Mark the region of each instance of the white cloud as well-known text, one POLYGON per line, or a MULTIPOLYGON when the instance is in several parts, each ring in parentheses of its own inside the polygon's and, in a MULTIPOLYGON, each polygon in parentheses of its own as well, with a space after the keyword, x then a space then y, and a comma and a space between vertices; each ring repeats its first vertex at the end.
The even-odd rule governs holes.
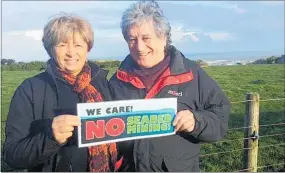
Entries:
POLYGON ((3 32, 2 39, 2 45, 3 49, 2 52, 3 58, 9 58, 14 59, 17 61, 27 61, 38 60, 42 60, 44 61, 48 59, 48 56, 41 42, 37 33, 33 30, 31 31, 19 31, 3 32))
POLYGON ((235 40, 236 38, 234 34, 232 34, 225 32, 206 32, 208 33, 204 33, 204 35, 208 36, 214 41, 224 41, 235 40))
POLYGON ((42 39, 43 31, 41 30, 29 30, 25 31, 18 31, 4 32, 4 34, 7 34, 9 36, 25 36, 33 39, 39 41, 42 39))
POLYGON ((176 43, 188 37, 192 40, 192 41, 197 42, 200 40, 196 34, 200 32, 196 29, 186 29, 182 26, 184 25, 174 24, 172 27, 171 37, 174 44, 175 43, 176 43))
POLYGON ((43 31, 41 30, 33 30, 31 31, 26 31, 25 36, 30 37, 36 40, 41 40, 43 35, 43 31))
POLYGON ((238 4, 228 4, 230 3, 227 4, 223 3, 225 4, 221 4, 220 7, 228 9, 232 9, 236 12, 241 14, 246 13, 246 10, 245 9, 238 6, 238 4))
MULTIPOLYGON (((36 60, 45 61, 49 58, 43 46, 41 41, 43 32, 42 30, 32 29, 34 30, 13 31, 7 32, 3 32, 3 36, 2 41, 3 49, 2 53, 4 58, 9 58, 14 59, 19 62, 20 61, 31 61, 36 60)), ((90 57, 95 58, 97 57, 104 58, 108 56, 116 57, 122 54, 125 55, 127 52, 127 47, 122 35, 120 29, 105 29, 93 28, 94 32, 94 46, 89 55, 90 57)))
POLYGON ((235 40, 236 38, 237 37, 233 34, 226 32, 207 32, 197 29, 192 29, 186 28, 181 24, 176 23, 172 28, 171 37, 174 44, 180 42, 185 39, 189 38, 194 42, 198 42, 202 41, 201 38, 205 36, 210 38, 213 41, 224 41, 235 40))
MULTIPOLYGON (((123 39, 120 28, 116 29, 103 29, 93 28, 94 32, 94 35, 95 39, 99 39, 97 38, 104 39, 112 39, 119 40, 123 39)), ((5 35, 10 36, 24 36, 28 38, 30 38, 37 41, 41 41, 43 34, 43 30, 28 30, 24 31, 18 31, 4 32, 5 35)))

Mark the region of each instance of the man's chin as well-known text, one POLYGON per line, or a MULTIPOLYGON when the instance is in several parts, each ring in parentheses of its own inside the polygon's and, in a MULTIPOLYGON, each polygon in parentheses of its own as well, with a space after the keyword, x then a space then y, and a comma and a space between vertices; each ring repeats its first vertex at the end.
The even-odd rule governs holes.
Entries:
POLYGON ((150 68, 154 66, 153 64, 147 63, 139 63, 139 66, 145 68, 150 68))

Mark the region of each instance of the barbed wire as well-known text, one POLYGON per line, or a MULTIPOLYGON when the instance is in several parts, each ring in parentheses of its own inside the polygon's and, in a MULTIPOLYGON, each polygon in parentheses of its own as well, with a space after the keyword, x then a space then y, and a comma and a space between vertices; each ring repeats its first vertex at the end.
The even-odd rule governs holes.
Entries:
MULTIPOLYGON (((274 99, 267 99, 261 100, 263 99, 259 100, 258 101, 264 101, 262 102, 269 101, 274 101, 285 100, 285 98, 276 98, 274 99)), ((231 104, 242 103, 253 101, 257 101, 256 100, 241 100, 243 101, 239 101, 231 102, 231 104)))
POLYGON ((279 164, 275 164, 264 166, 258 166, 257 169, 262 168, 270 167, 271 166, 284 165, 285 163, 277 163, 279 164))
MULTIPOLYGON (((265 165, 267 166, 263 165, 265 166, 258 166, 257 169, 269 167, 271 166, 284 165, 285 163, 276 163, 278 164, 265 165)), ((235 172, 240 172, 250 170, 254 168, 248 168, 246 169, 239 170, 237 171, 232 171, 235 172)))
POLYGON ((285 123, 280 123, 276 124, 271 124, 259 125, 259 127, 275 126, 284 125, 285 125, 285 123))
MULTIPOLYGON (((248 139, 252 139, 257 138, 255 136, 253 137, 248 137, 242 138, 232 139, 226 140, 218 141, 211 143, 208 144, 214 144, 228 142, 236 141, 248 139)), ((279 134, 274 134, 266 135, 258 136, 261 138, 265 137, 280 136, 285 135, 285 133, 281 133, 279 134)), ((204 145, 208 145, 206 144, 201 144, 204 145)))
MULTIPOLYGON (((285 123, 276 123, 278 124, 274 123, 276 124, 271 124, 259 125, 259 127, 275 126, 285 125, 285 123)), ((236 130, 250 128, 254 126, 248 126, 247 127, 243 127, 231 128, 227 130, 229 131, 236 130)))
POLYGON ((253 169, 252 168, 249 168, 245 169, 234 171, 232 172, 241 172, 249 170, 253 169))
POLYGON ((254 127, 252 126, 248 126, 246 127, 242 127, 232 128, 228 129, 228 131, 237 130, 249 128, 254 127))
POLYGON ((262 148, 273 147, 285 145, 285 143, 280 143, 282 144, 276 144, 270 145, 260 146, 257 148, 262 148))
MULTIPOLYGON (((200 155, 200 157, 215 155, 220 154, 227 153, 249 149, 253 149, 251 148, 242 148, 244 149, 239 149, 235 150, 220 152, 212 153, 200 155)), ((230 142, 235 141, 249 139, 254 138, 256 137, 247 137, 243 138, 239 138, 237 139, 218 141, 211 144, 230 142)), ((277 123, 273 124, 267 124, 259 125, 259 127, 277 126, 284 125, 285 125, 285 123, 277 123)), ((276 147, 285 145, 285 143, 280 143, 282 144, 267 145, 263 146, 259 146, 259 148, 276 147)), ((274 134, 258 136, 261 138, 268 137, 285 135, 285 133, 282 133, 278 134, 274 134)), ((241 129, 245 129, 253 127, 254 126, 248 126, 246 127, 240 127, 228 129, 228 131, 239 130, 241 129)), ((268 101, 272 101, 285 100, 285 98, 278 98, 274 99, 271 99, 259 100, 261 103, 261 101, 265 102, 268 101)), ((270 165, 262 166, 257 167, 257 169, 269 167, 271 166, 284 165, 285 163, 277 163, 279 164, 274 164, 270 165)), ((256 101, 254 100, 242 100, 244 101, 231 102, 232 104, 239 103, 243 103, 251 101, 256 101)), ((235 172, 239 172, 253 169, 251 168, 246 168, 248 169, 244 169, 237 171, 233 171, 235 172)))
MULTIPOLYGON (((212 155, 227 153, 238 151, 249 149, 252 149, 252 147, 250 148, 246 148, 234 150, 227 151, 221 152, 212 153, 200 155, 200 157, 202 157, 212 155)), ((255 137, 248 137, 244 138, 240 138, 231 140, 228 140, 218 141, 210 144, 222 143, 225 142, 235 141, 247 139, 257 138, 255 137)), ((260 146, 257 148, 262 148, 273 147, 285 145, 285 143, 280 143, 282 144, 276 144, 270 145, 260 146)), ((267 137, 278 136, 285 135, 285 133, 282 133, 278 134, 266 135, 260 136, 260 138, 267 137)), ((203 145, 205 145, 204 143, 203 145)))
POLYGON ((224 153, 228 153, 238 151, 250 149, 252 149, 252 147, 248 148, 246 148, 234 150, 227 151, 221 152, 212 153, 200 155, 198 156, 202 157, 212 155, 223 154, 224 153))
POLYGON ((258 136, 261 138, 266 137, 279 136, 285 135, 285 133, 281 133, 279 134, 274 134, 266 135, 258 136))
POLYGON ((221 143, 228 142, 237 141, 247 139, 257 138, 255 137, 247 137, 245 138, 240 138, 229 140, 224 140, 211 143, 212 144, 221 143))

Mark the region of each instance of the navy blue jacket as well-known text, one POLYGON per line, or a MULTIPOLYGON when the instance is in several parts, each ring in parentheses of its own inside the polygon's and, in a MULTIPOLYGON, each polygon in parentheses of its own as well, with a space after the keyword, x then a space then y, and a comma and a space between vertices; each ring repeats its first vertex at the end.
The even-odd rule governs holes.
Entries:
MULTIPOLYGON (((25 80, 16 90, 12 99, 6 124, 6 139, 4 145, 4 154, 6 162, 12 167, 20 169, 28 169, 28 171, 43 171, 47 172, 56 171, 69 171, 84 172, 88 171, 88 159, 87 161, 88 152, 87 148, 77 148, 77 136, 76 129, 73 136, 69 139, 67 143, 63 145, 58 144, 53 137, 51 127, 52 119, 56 116, 62 114, 72 114, 76 115, 76 104, 80 102, 78 94, 73 91, 71 86, 48 64, 46 71, 25 80)), ((89 62, 89 64, 92 70, 92 79, 91 84, 101 93, 104 100, 110 100, 110 94, 106 77, 108 72, 99 68, 96 64, 89 62)))
POLYGON ((118 143, 119 152, 124 158, 123 164, 120 171, 172 171, 176 172, 185 171, 189 172, 194 171, 199 171, 199 164, 200 142, 211 142, 220 140, 226 135, 228 127, 228 123, 230 112, 230 103, 225 94, 214 80, 207 75, 205 71, 192 61, 185 58, 182 53, 172 46, 170 50, 170 65, 147 93, 146 88, 140 80, 132 71, 134 63, 130 55, 126 57, 117 71, 112 77, 109 83, 114 100, 144 99, 153 98, 164 98, 177 97, 178 101, 177 111, 185 110, 189 110, 193 113, 196 120, 196 126, 194 131, 190 133, 181 132, 171 136, 122 142, 118 143))

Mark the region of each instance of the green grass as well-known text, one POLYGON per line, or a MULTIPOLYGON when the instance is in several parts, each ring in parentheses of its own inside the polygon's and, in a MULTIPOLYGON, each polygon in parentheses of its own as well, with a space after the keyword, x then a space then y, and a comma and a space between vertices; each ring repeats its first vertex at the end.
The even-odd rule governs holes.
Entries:
MULTIPOLYGON (((285 80, 285 70, 284 65, 247 65, 245 66, 233 66, 211 67, 204 68, 208 74, 216 80, 228 96, 231 102, 245 100, 245 94, 249 92, 256 92, 260 94, 260 99, 263 100, 275 98, 285 98, 284 88, 285 80)), ((213 172, 220 171, 235 171, 243 169, 243 140, 244 134, 243 129, 239 129, 235 130, 229 130, 228 135, 222 140, 234 140, 236 141, 220 142, 212 144, 203 144, 201 150, 201 155, 203 155, 200 160, 202 171, 209 171, 213 172), (205 155, 220 152, 232 151, 233 150, 238 150, 233 152, 209 155, 205 155)), ((267 136, 259 138, 259 143, 258 164, 259 167, 271 165, 273 164, 284 163, 285 153, 284 145, 279 145, 285 142, 285 135, 278 136, 267 136), (269 145, 274 145, 276 146, 265 147, 269 145)), ((38 71, 22 72, 24 71, 2 71, 2 99, 1 106, 2 116, 1 114, 2 126, 2 144, 4 139, 4 128, 11 98, 17 86, 25 79, 38 73, 38 71)), ((284 110, 285 100, 280 100, 278 101, 266 101, 260 102, 260 125, 284 123, 285 121, 284 110)), ((245 103, 237 103, 232 105, 232 111, 229 124, 230 128, 244 127, 245 103)), ((280 125, 278 126, 268 126, 260 127, 260 136, 285 133, 285 125, 280 125)), ((284 171, 285 165, 280 165, 278 166, 272 166, 258 169, 259 172, 265 171, 267 172, 280 171, 284 171)), ((110 72, 108 78, 114 73, 115 68, 109 70, 110 72)), ((3 167, 1 171, 5 171, 3 167)))

